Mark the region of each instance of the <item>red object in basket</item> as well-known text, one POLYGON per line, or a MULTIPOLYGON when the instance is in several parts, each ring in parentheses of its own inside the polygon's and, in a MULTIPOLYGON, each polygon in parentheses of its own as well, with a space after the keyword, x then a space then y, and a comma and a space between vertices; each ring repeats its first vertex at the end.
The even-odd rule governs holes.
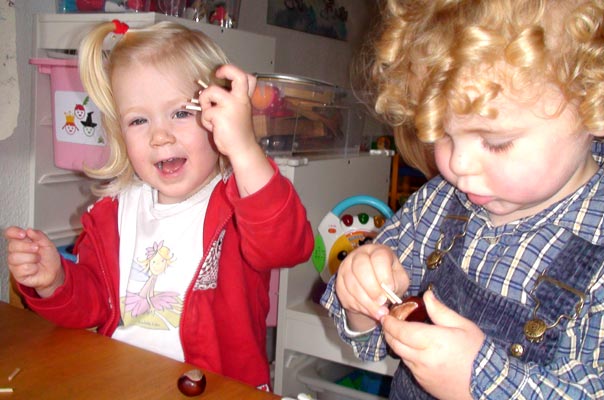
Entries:
POLYGON ((104 6, 105 0, 76 0, 76 5, 77 9, 79 12, 88 11, 104 11, 104 6))
POLYGON ((153 4, 149 4, 149 3, 153 3, 155 2, 150 2, 150 0, 127 0, 126 4, 128 9, 142 12, 149 11, 153 4))

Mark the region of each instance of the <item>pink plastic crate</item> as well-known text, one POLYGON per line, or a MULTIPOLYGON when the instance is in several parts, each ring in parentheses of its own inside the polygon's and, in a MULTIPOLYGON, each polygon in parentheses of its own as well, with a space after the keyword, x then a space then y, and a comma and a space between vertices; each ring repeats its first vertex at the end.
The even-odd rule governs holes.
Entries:
POLYGON ((82 87, 77 66, 77 60, 71 59, 58 59, 32 58, 29 63, 38 66, 38 72, 50 75, 52 98, 52 113, 54 156, 54 162, 57 167, 70 170, 81 171, 83 165, 92 168, 98 168, 106 163, 109 153, 109 148, 106 144, 106 137, 101 125, 101 113, 97 106, 92 102, 82 87))

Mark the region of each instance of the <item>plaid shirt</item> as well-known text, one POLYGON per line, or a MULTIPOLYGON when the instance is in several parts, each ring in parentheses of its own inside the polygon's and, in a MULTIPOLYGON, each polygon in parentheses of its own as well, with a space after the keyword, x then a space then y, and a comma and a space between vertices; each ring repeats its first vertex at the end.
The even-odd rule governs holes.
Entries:
MULTIPOLYGON (((595 140, 593 150, 600 169, 587 183, 570 196, 535 215, 498 227, 492 226, 485 210, 469 202, 465 196, 440 177, 433 179, 412 196, 403 207, 382 229, 374 242, 388 245, 395 251, 410 277, 409 295, 417 293, 424 274, 426 258, 435 248, 443 218, 447 213, 451 199, 456 195, 470 211, 463 247, 462 269, 474 280, 484 287, 522 303, 532 305, 533 301, 528 294, 540 274, 558 254, 564 245, 559 233, 568 231, 598 246, 604 246, 604 170, 602 164, 604 153, 604 143, 595 140)), ((471 391, 474 398, 505 399, 562 398, 567 399, 590 398, 604 398, 604 266, 600 266, 591 283, 585 305, 578 319, 568 322, 562 334, 553 362, 548 365, 524 363, 508 354, 508 350, 496 345, 488 336, 474 361, 471 382, 471 391)), ((368 335, 356 338, 346 334, 341 306, 336 295, 332 278, 321 301, 335 321, 340 337, 353 347, 355 353, 361 360, 378 361, 386 357, 386 343, 379 325, 368 335)))

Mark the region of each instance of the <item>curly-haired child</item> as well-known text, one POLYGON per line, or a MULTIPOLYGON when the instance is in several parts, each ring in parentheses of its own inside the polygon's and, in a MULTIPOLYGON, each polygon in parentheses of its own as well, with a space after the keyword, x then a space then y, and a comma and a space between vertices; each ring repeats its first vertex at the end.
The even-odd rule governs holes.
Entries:
POLYGON ((401 358, 390 393, 390 399, 457 399, 604 398, 604 171, 602 164, 604 125, 604 1, 518 0, 387 0, 358 71, 364 74, 373 94, 375 111, 396 129, 397 144, 405 159, 429 175, 434 164, 440 174, 415 193, 383 228, 373 244, 360 247, 344 260, 321 300, 335 320, 341 336, 363 360, 383 360, 389 348, 401 358), (391 317, 383 283, 399 296, 422 295, 431 324, 391 317))

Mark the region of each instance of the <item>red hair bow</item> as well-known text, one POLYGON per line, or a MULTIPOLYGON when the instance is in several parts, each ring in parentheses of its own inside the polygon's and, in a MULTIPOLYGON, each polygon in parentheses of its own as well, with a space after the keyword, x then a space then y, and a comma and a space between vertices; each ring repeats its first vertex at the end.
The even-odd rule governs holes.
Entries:
POLYGON ((129 28, 129 27, 127 24, 116 19, 112 20, 112 21, 114 24, 115 28, 113 32, 116 34, 125 34, 129 28))

